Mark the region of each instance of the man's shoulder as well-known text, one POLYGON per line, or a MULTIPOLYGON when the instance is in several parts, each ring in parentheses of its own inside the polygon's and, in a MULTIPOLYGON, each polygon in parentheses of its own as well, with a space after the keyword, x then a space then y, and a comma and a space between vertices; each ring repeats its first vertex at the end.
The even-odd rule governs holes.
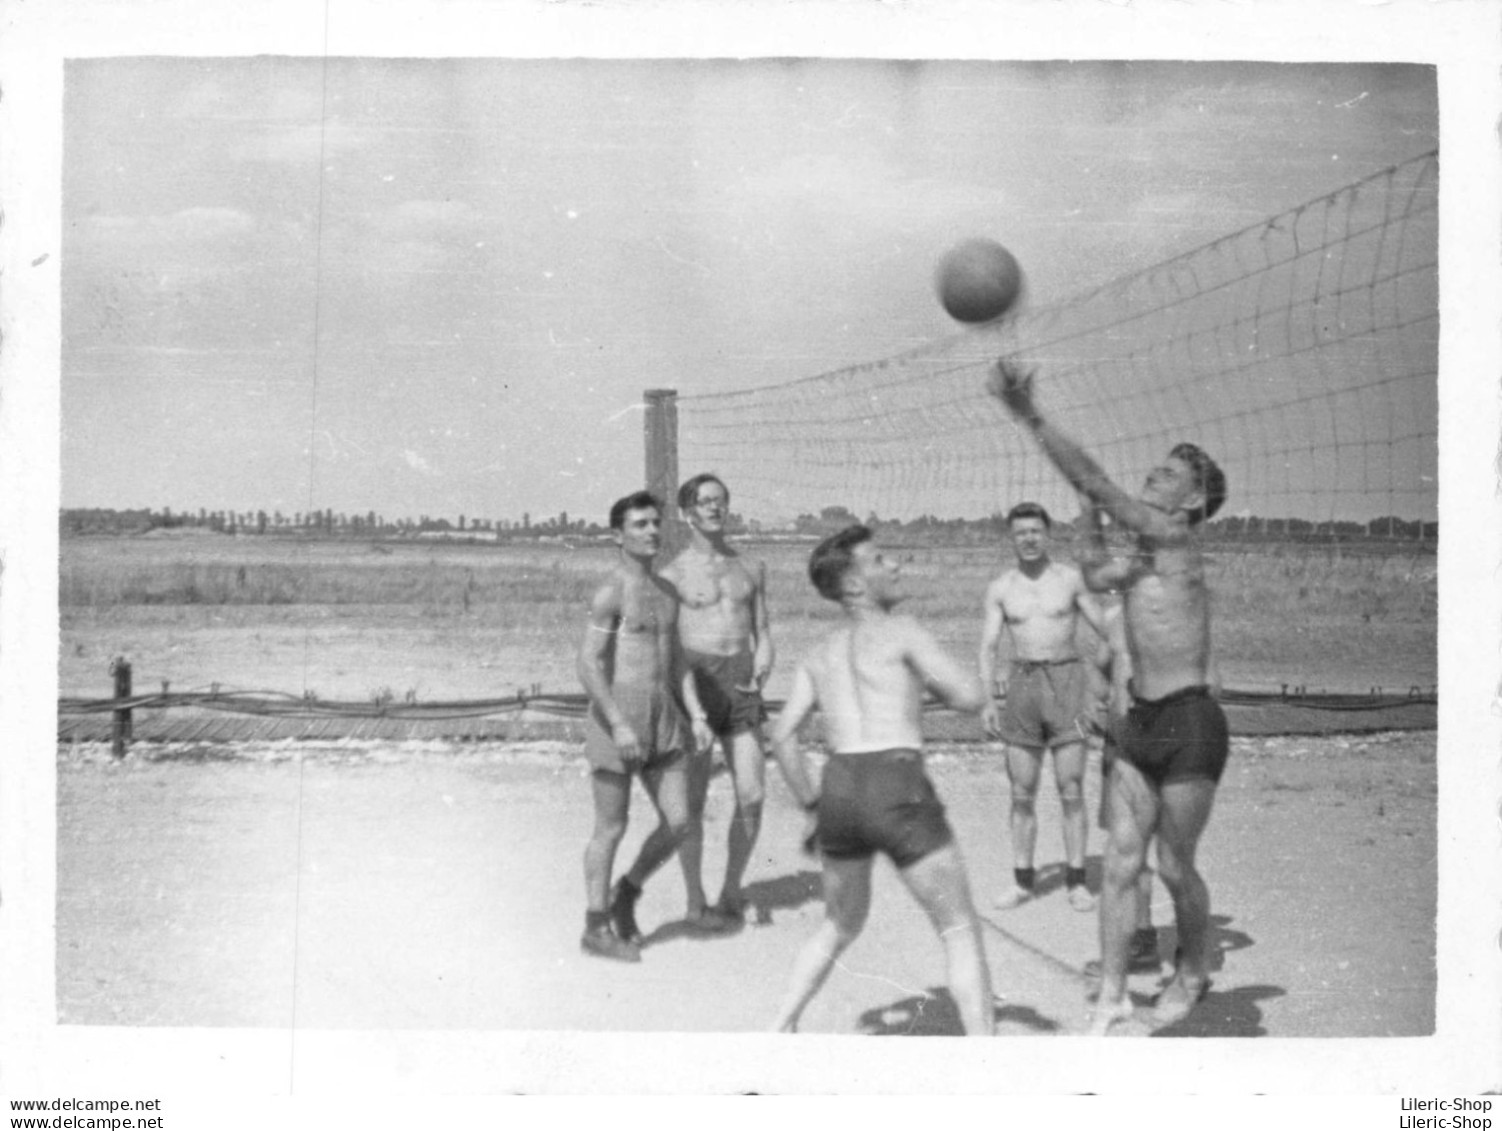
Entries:
POLYGON ((1014 566, 1005 568, 990 581, 987 588, 988 596, 998 597, 1008 588, 1012 585, 1017 577, 1021 576, 1019 569, 1014 566))
POLYGON ((880 632, 884 638, 903 644, 914 641, 925 641, 932 638, 931 632, 912 614, 904 613, 892 613, 881 623, 880 632))
POLYGON ((1071 585, 1083 584, 1083 572, 1077 563, 1070 561, 1056 561, 1051 562, 1050 571, 1054 576, 1071 585))
POLYGON ((623 601, 626 590, 627 579, 623 572, 617 568, 604 575, 594 590, 591 599, 591 607, 597 610, 602 608, 609 609, 619 608, 623 601))

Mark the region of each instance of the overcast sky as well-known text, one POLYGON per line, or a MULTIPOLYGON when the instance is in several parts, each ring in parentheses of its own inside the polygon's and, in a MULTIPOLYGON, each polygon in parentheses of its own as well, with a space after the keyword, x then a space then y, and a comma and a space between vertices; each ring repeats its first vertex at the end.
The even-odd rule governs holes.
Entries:
POLYGON ((641 390, 668 386, 690 394, 777 383, 906 350, 956 331, 931 297, 932 263, 955 238, 986 233, 1010 246, 1025 266, 1033 301, 1050 302, 1183 252, 1438 146, 1434 71, 1414 65, 299 59, 292 58, 74 60, 65 70, 62 415, 62 505, 308 511, 500 518, 568 512, 593 518, 642 479, 641 390))

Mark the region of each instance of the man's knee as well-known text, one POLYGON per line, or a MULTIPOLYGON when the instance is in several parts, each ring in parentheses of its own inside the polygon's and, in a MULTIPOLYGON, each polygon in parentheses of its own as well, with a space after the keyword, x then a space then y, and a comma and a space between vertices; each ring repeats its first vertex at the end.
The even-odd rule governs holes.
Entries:
POLYGON ((624 837, 627 827, 627 821, 623 818, 612 815, 597 814, 592 839, 593 843, 613 847, 618 845, 624 837))
POLYGON ((663 813, 659 824, 663 834, 676 845, 680 844, 686 839, 697 832, 702 836, 702 825, 691 819, 687 812, 682 813, 663 813))
POLYGON ((1128 849, 1123 850, 1108 843, 1102 857, 1102 881, 1104 885, 1119 891, 1125 891, 1135 887, 1145 868, 1145 862, 1141 853, 1128 849))
POLYGON ((1157 855, 1158 874, 1164 885, 1172 892, 1179 892, 1196 877, 1196 872, 1192 852, 1185 852, 1171 847, 1166 843, 1160 843, 1157 855))
POLYGON ((758 789, 738 798, 738 812, 737 817, 744 822, 753 823, 760 823, 764 805, 764 794, 758 789))
POLYGON ((1084 806, 1084 790, 1082 781, 1077 778, 1059 781, 1059 791, 1062 804, 1067 808, 1072 809, 1084 806))

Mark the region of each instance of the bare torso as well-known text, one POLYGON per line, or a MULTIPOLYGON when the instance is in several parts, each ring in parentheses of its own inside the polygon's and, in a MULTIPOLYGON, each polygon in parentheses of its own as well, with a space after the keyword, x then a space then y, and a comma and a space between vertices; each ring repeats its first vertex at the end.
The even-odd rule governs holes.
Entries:
POLYGON ((873 616, 845 626, 831 634, 806 661, 821 710, 828 744, 835 753, 867 753, 901 748, 922 749, 921 713, 924 685, 909 660, 911 634, 919 630, 912 618, 900 615, 873 616))
POLYGON ((672 652, 677 610, 672 588, 658 576, 621 569, 612 574, 605 587, 612 591, 616 610, 614 630, 606 642, 603 657, 606 678, 611 687, 629 687, 642 690, 667 690, 672 668, 672 652))
POLYGON ((1021 568, 1010 569, 994 581, 988 591, 987 599, 998 607, 1011 638, 1011 657, 1018 661, 1055 661, 1073 658, 1077 654, 1075 636, 1078 614, 1077 602, 1084 585, 1077 568, 1056 562, 1050 562, 1037 577, 1029 577, 1021 568))
POLYGON ((1124 589, 1123 615, 1132 668, 1132 685, 1137 697, 1156 700, 1183 688, 1210 683, 1210 601, 1201 552, 1186 531, 1171 539, 1157 540, 1141 534, 1137 536, 1124 589))
POLYGON ((705 654, 733 656, 750 650, 754 645, 756 626, 756 603, 760 596, 759 584, 750 567, 733 551, 717 552, 690 545, 663 572, 663 577, 675 587, 679 601, 679 634, 684 647, 705 654))

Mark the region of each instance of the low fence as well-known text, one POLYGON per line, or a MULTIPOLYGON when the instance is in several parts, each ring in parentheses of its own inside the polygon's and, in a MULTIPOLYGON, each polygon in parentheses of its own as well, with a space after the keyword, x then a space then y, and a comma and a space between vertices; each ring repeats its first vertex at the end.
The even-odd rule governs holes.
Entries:
MULTIPOLYGON (((197 743, 298 740, 469 741, 581 740, 588 699, 581 693, 546 693, 537 686, 495 699, 454 701, 337 701, 266 690, 222 690, 215 684, 207 691, 173 692, 165 683, 159 693, 134 694, 129 662, 118 658, 111 666, 115 695, 102 699, 63 698, 58 701, 58 742, 110 742, 115 756, 124 757, 132 742, 197 743)), ((1437 726, 1437 690, 1415 686, 1394 694, 1375 687, 1368 694, 1328 693, 1286 686, 1276 691, 1225 690, 1220 695, 1233 735, 1309 735, 1433 729, 1437 726)), ((931 704, 926 711, 927 736, 938 742, 980 742, 985 740, 977 718, 931 704)), ((767 707, 775 714, 782 703, 770 700, 767 707)))

